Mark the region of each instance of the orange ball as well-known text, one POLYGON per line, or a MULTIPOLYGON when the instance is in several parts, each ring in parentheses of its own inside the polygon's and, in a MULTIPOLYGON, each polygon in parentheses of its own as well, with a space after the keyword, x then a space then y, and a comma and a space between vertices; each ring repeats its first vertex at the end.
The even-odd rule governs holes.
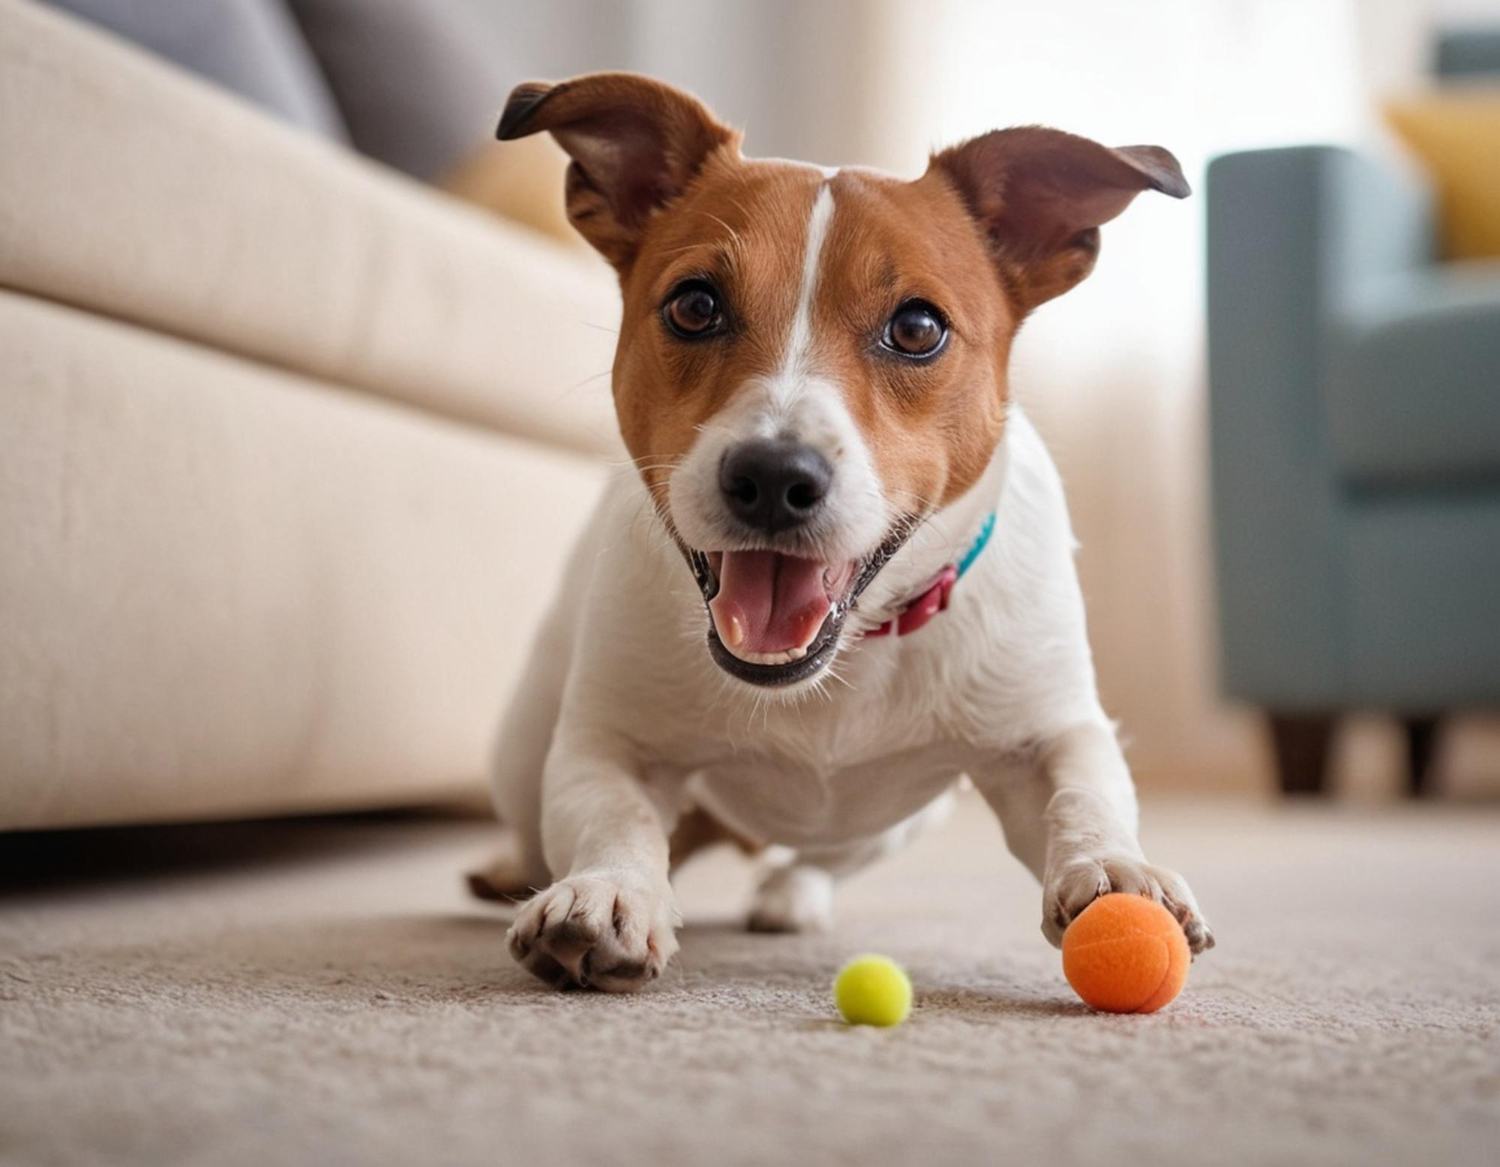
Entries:
POLYGON ((1187 940, 1175 917, 1159 903, 1136 894, 1112 893, 1093 901, 1069 926, 1062 939, 1063 972, 1081 999, 1095 1010, 1120 1013, 1152 1013, 1164 1007, 1178 995, 1186 980, 1191 958, 1187 940))

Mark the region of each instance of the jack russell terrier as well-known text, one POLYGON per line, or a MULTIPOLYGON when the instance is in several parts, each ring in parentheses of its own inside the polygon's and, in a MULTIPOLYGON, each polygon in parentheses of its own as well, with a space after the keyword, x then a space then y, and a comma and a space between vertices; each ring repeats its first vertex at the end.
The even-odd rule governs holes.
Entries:
POLYGON ((939 810, 966 774, 999 817, 1007 846, 1042 883, 1042 931, 1054 945, 1079 911, 1110 890, 1148 895, 1173 911, 1196 954, 1214 940, 1184 879, 1147 861, 1137 841, 1137 799, 1115 730, 1098 699, 1063 487, 1039 436, 1008 392, 1011 341, 1028 312, 1083 280, 1097 260, 1100 230, 1141 192, 1190 193, 1174 157, 1158 146, 1109 147, 1047 127, 1000 129, 938 153, 915 182, 867 170, 743 158, 739 136, 688 94, 635 74, 600 74, 515 89, 497 128, 502 141, 549 131, 570 157, 565 199, 570 222, 617 270, 624 303, 612 388, 633 471, 606 492, 576 550, 499 739, 494 798, 508 833, 503 853, 469 881, 481 896, 531 896, 509 929, 510 952, 529 971, 554 985, 635 990, 659 976, 678 950, 671 868, 692 847, 717 838, 778 847, 756 895, 750 927, 787 932, 826 924, 835 881, 898 846, 939 810))

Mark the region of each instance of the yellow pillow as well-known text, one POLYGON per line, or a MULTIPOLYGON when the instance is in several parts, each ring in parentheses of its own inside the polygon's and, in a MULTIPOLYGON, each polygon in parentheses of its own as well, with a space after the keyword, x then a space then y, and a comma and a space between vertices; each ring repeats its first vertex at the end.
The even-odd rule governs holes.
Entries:
POLYGON ((568 158, 547 133, 528 137, 506 142, 484 141, 447 174, 439 177, 434 184, 455 196, 477 204, 498 215, 546 233, 558 240, 581 247, 588 247, 567 221, 564 203, 564 184, 568 158))
POLYGON ((1436 185, 1443 252, 1446 259, 1500 258, 1500 86, 1451 89, 1389 101, 1384 112, 1393 129, 1425 164, 1436 185))

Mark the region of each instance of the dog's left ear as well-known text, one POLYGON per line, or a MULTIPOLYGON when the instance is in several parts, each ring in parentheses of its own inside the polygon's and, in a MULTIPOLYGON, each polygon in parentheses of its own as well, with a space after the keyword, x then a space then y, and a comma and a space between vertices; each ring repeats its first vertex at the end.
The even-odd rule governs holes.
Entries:
POLYGON ((509 97, 497 130, 498 139, 509 140, 547 130, 572 159, 566 179, 566 209, 573 226, 623 274, 633 261, 648 218, 684 191, 709 155, 737 140, 737 135, 688 94, 647 77, 626 73, 594 73, 557 84, 536 82, 519 85, 509 97))
POLYGON ((1099 226, 1119 215, 1140 192, 1153 189, 1177 198, 1186 197, 1191 191, 1173 154, 1156 146, 1105 147, 1093 141, 1056 130, 1033 126, 994 131, 933 155, 926 175, 943 174, 956 188, 987 238, 1006 285, 1022 314, 1078 284, 1093 269, 1099 247, 1099 226))

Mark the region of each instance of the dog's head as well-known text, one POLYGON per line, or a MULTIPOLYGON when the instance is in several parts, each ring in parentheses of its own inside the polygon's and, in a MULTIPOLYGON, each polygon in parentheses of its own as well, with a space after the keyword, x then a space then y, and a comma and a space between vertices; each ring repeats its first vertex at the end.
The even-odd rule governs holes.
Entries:
POLYGON ((936 154, 923 177, 911 182, 856 168, 829 172, 800 163, 743 159, 738 136, 689 95, 638 75, 599 73, 559 84, 523 84, 511 95, 497 133, 503 140, 549 130, 571 157, 565 198, 570 221, 619 273, 625 307, 612 382, 622 434, 658 509, 704 589, 708 651, 724 670, 747 683, 775 687, 811 681, 834 660, 849 610, 919 523, 972 487, 993 456, 1006 422, 1008 352, 1018 324, 1030 310, 1085 278, 1098 256, 1099 229, 1146 189, 1183 197, 1189 190, 1172 155, 1157 147, 1110 148, 1055 130, 1033 127, 995 131, 936 154))

